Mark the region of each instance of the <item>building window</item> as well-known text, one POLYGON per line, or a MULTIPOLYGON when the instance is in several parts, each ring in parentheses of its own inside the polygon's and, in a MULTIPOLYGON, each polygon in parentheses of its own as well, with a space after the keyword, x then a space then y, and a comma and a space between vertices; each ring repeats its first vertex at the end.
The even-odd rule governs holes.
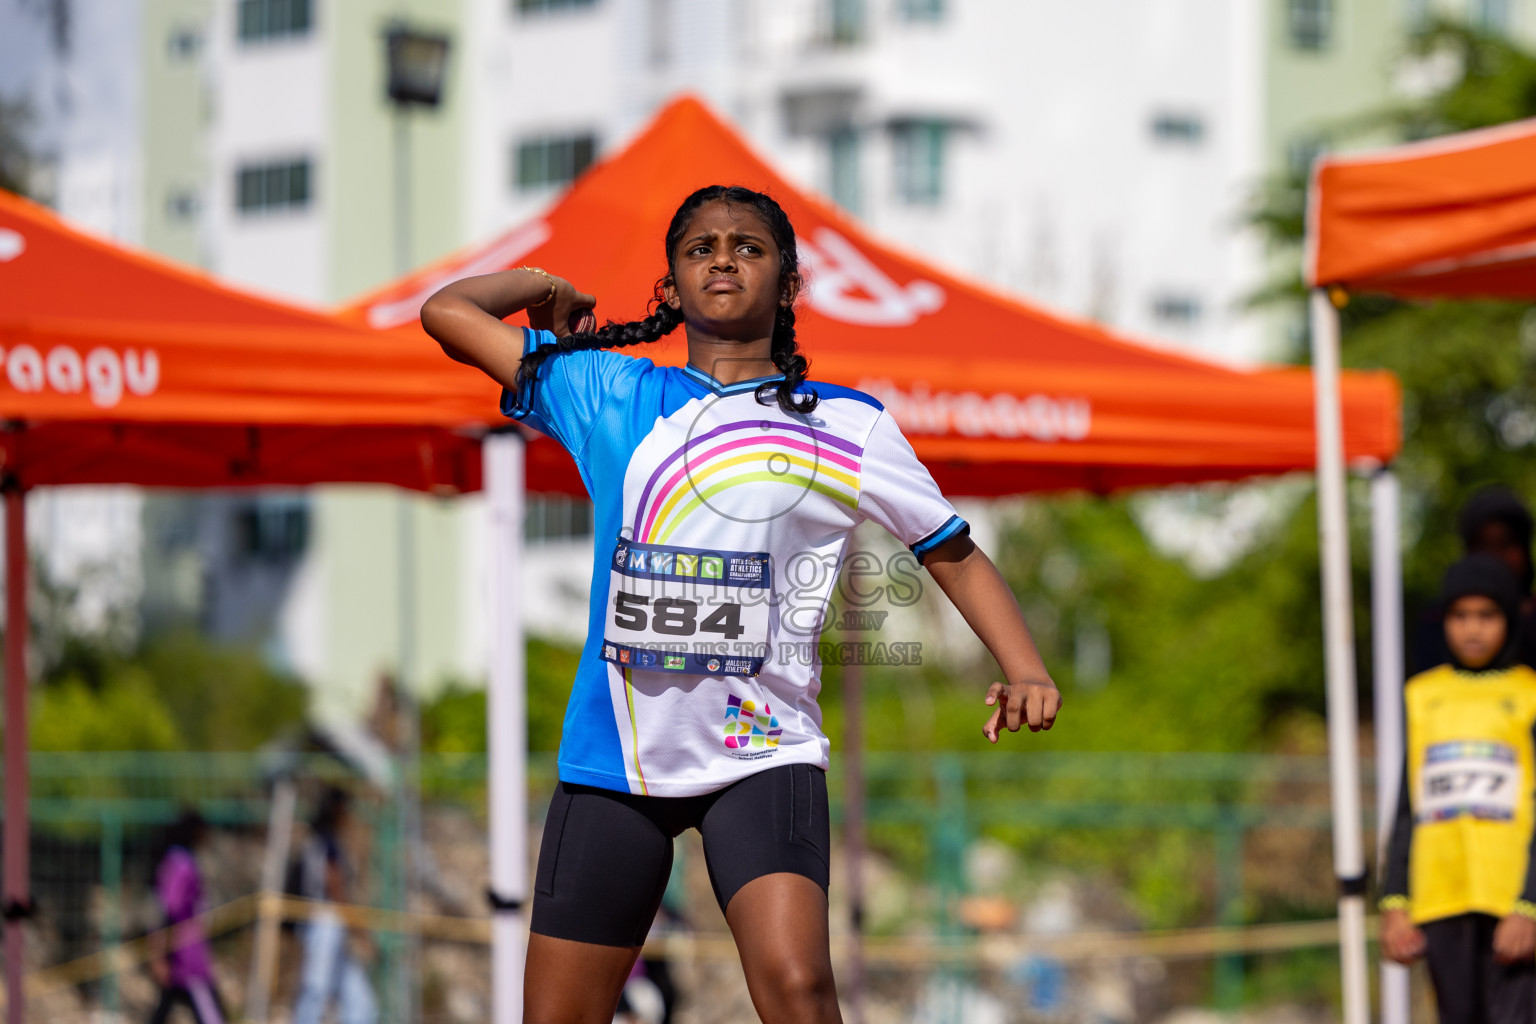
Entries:
POLYGON ((167 38, 167 58, 173 62, 182 62, 196 59, 200 52, 202 40, 201 33, 195 28, 183 26, 172 31, 167 38))
POLYGON ((1326 141, 1323 137, 1315 134, 1304 134, 1291 140, 1286 148, 1287 169, 1293 178, 1302 179, 1309 179, 1314 162, 1327 151, 1326 141))
POLYGON ((548 13, 587 9, 596 6, 596 0, 514 0, 514 6, 518 13, 548 13))
POLYGON ((1286 0, 1287 4, 1289 37, 1294 48, 1305 51, 1321 51, 1330 44, 1333 27, 1333 0, 1286 0))
POLYGON ((541 541, 588 537, 593 534, 593 507, 591 501, 554 495, 543 496, 529 495, 526 505, 524 537, 528 541, 541 541))
POLYGON ((1196 114, 1170 112, 1160 112, 1153 117, 1151 129, 1154 140, 1161 144, 1197 145, 1203 141, 1205 128, 1202 119, 1196 114))
POLYGON ((860 142, 858 131, 850 127, 842 127, 832 131, 828 137, 830 186, 829 192, 834 202, 843 209, 853 214, 858 214, 861 199, 860 142))
POLYGON ((1508 31, 1510 24, 1510 0, 1473 0, 1473 18, 1476 25, 1487 32, 1502 34, 1508 31))
POLYGON ((312 198, 312 164, 308 158, 245 165, 236 170, 236 206, 241 214, 252 214, 298 210, 308 206, 312 198))
POLYGON ((893 129, 893 147, 896 195, 899 200, 907 204, 933 205, 943 201, 945 155, 948 131, 943 122, 913 121, 896 124, 893 129))
POLYGON ((303 498, 268 498, 236 509, 234 516, 236 551, 245 559, 274 563, 291 562, 300 557, 306 549, 309 531, 309 510, 303 498))
POLYGON ((174 221, 189 221, 195 219, 200 212, 201 204, 198 194, 193 188, 177 188, 170 191, 167 197, 166 209, 167 219, 174 221))
POLYGON ((910 21, 937 21, 942 20, 945 10, 945 0, 899 0, 897 7, 897 13, 902 19, 910 21))
POLYGON ((1185 326, 1192 325, 1200 319, 1202 312, 1201 302, 1197 297, 1186 293, 1169 293, 1160 294, 1154 297, 1152 305, 1153 316, 1159 323, 1170 326, 1185 326))
POLYGON ((534 190, 566 185, 575 180, 594 161, 596 148, 595 136, 588 134, 569 136, 553 136, 520 141, 515 148, 513 174, 514 184, 519 190, 534 190))
POLYGON ((862 42, 865 36, 865 19, 864 0, 824 0, 823 31, 825 42, 832 46, 850 46, 862 42))
POLYGON ((281 38, 307 35, 313 27, 313 0, 238 0, 238 34, 241 42, 248 43, 281 38))

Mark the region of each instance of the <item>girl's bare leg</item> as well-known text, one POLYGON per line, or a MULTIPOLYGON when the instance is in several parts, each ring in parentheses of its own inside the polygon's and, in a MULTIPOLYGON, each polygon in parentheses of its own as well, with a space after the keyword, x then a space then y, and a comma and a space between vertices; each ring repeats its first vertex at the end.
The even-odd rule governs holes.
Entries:
POLYGON ((529 936, 525 975, 524 1024, 611 1024, 625 983, 640 951, 639 947, 618 947, 579 942, 534 933, 529 936))
POLYGON ((818 884, 805 876, 789 873, 765 874, 742 887, 731 899, 725 914, 736 942, 753 1004, 764 1024, 840 1024, 841 1018, 834 984, 830 951, 827 895, 818 884))

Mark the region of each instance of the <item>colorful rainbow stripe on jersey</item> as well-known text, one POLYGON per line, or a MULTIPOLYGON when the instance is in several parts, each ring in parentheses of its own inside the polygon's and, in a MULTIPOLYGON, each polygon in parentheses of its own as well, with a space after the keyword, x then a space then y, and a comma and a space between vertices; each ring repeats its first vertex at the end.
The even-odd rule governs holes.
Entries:
POLYGON ((658 464, 645 486, 636 510, 632 536, 638 541, 665 542, 674 530, 716 495, 732 487, 753 483, 782 483, 800 490, 811 489, 851 508, 857 508, 862 447, 804 425, 763 420, 744 420, 723 424, 685 442, 658 464))

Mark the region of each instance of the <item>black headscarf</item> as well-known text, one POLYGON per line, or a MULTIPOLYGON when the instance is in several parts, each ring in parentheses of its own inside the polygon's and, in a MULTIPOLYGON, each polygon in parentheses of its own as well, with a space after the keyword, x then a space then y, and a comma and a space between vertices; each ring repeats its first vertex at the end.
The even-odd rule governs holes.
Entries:
POLYGON ((1474 548, 1484 527, 1493 521, 1504 524, 1521 548, 1527 552, 1526 568, 1523 579, 1518 580, 1522 593, 1530 593, 1536 578, 1536 569, 1529 555, 1533 537, 1533 517, 1526 505, 1511 490, 1496 485, 1483 488, 1473 494, 1463 506, 1458 515, 1458 529, 1465 551, 1474 548))
MULTIPOLYGON (((1520 648, 1519 626, 1521 594, 1513 573, 1505 562, 1493 555, 1479 553, 1466 556, 1452 565, 1445 575, 1442 592, 1442 606, 1447 614, 1459 597, 1480 596, 1492 599, 1502 612, 1506 621, 1506 636, 1502 647, 1492 660, 1476 671, 1485 671, 1509 668, 1517 662, 1520 648)), ((1449 651, 1449 660, 1457 669, 1470 670, 1456 659, 1455 651, 1449 651)))

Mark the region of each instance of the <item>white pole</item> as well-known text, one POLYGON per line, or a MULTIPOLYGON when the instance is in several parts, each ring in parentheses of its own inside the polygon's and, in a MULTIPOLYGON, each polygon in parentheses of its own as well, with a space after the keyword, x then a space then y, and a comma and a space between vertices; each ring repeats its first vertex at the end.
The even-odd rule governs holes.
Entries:
POLYGON ((1344 1024, 1369 1024, 1369 987, 1366 951, 1364 885, 1358 746, 1358 712, 1355 685, 1351 582, 1339 380, 1339 320, 1326 292, 1316 289, 1311 296, 1311 335, 1315 397, 1318 507, 1322 580, 1329 751, 1333 824, 1334 866, 1339 885, 1340 946, 1344 1024))
MULTIPOLYGON (((1404 750, 1404 628, 1400 525, 1400 487, 1394 472, 1384 467, 1372 478, 1372 516, 1374 715, 1377 786, 1378 873, 1384 875, 1387 848, 1395 816, 1404 750)), ((1381 958, 1381 1024, 1410 1024, 1410 969, 1381 958)))
POLYGON ((247 990, 245 1017, 254 1024, 265 1024, 269 1017, 271 992, 276 973, 279 952, 284 873, 288 860, 296 801, 296 788, 293 780, 285 774, 276 779, 269 814, 269 826, 262 871, 254 952, 247 990))
POLYGON ((488 796, 490 831, 490 883, 493 912, 492 947, 492 1024, 517 1024, 521 1021, 526 932, 523 904, 527 897, 527 842, 525 656, 519 604, 524 500, 524 451, 522 438, 511 432, 488 435, 483 444, 483 469, 490 521, 490 610, 491 660, 487 698, 488 744, 488 796))

